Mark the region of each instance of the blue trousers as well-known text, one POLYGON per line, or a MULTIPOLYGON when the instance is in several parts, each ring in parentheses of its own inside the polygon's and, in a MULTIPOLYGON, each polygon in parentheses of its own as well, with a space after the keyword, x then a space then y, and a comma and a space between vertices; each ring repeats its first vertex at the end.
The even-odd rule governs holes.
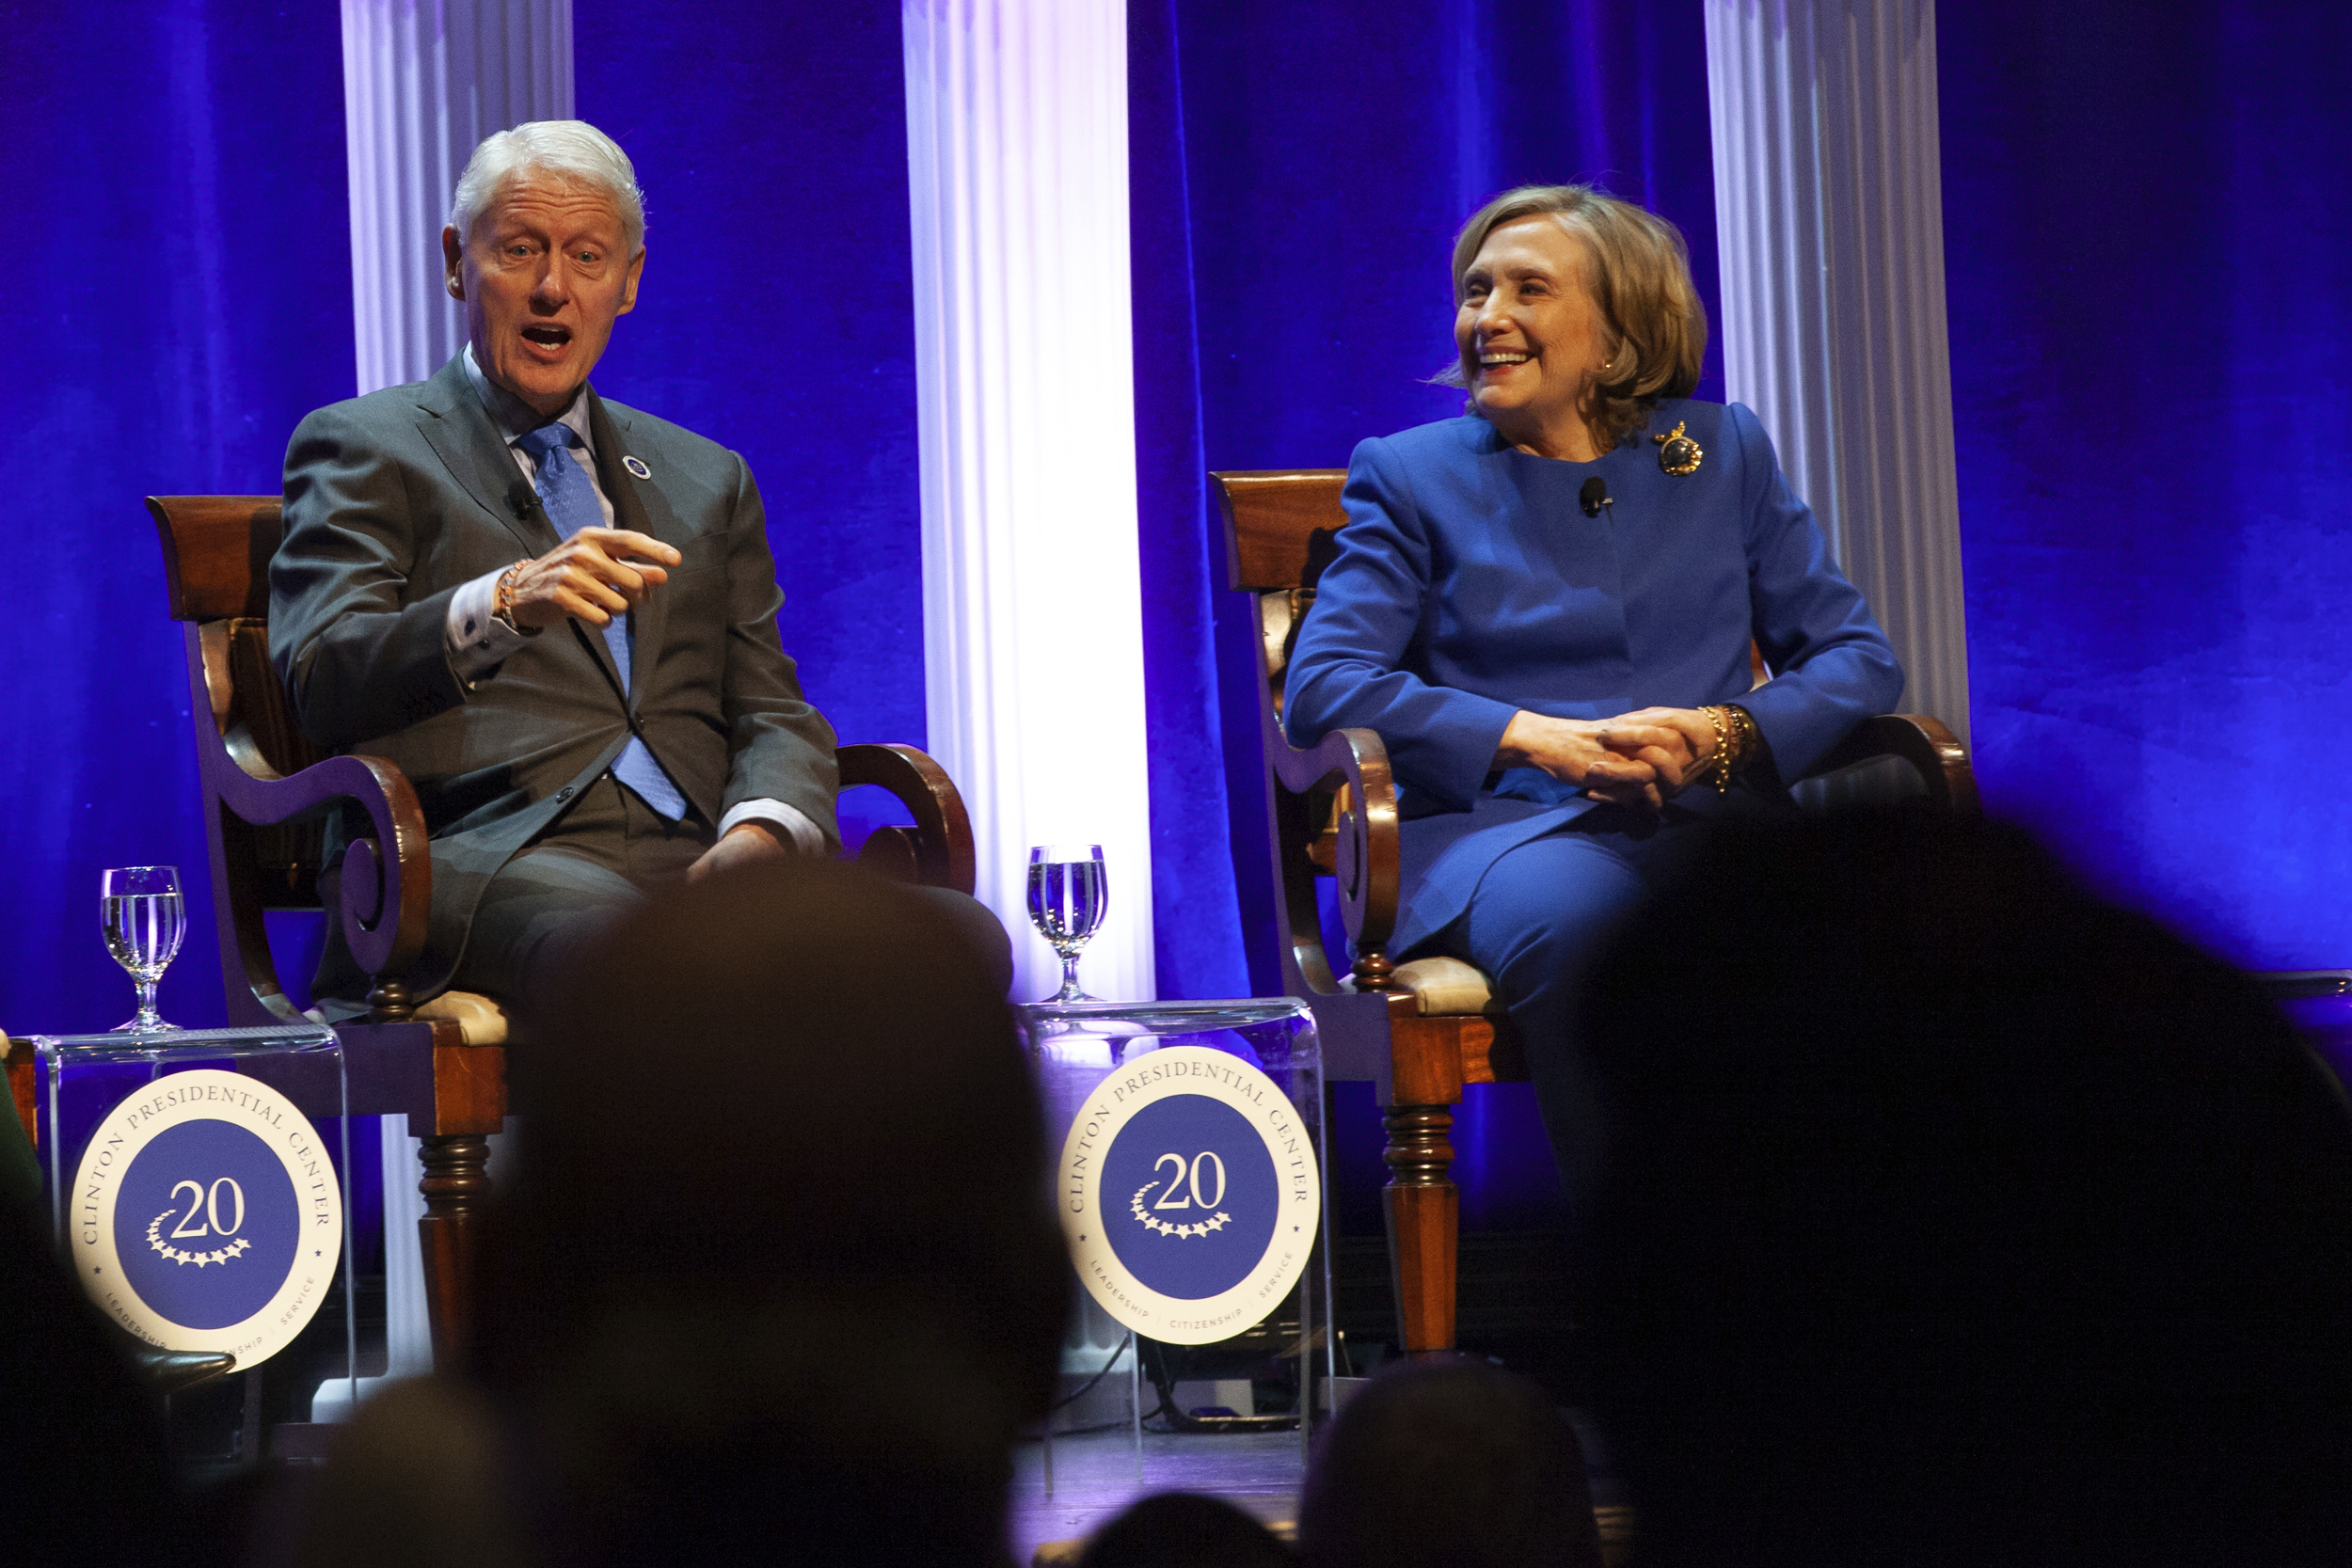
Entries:
MULTIPOLYGON (((1672 803, 1656 815, 1602 804, 1555 832, 1514 847, 1487 867, 1461 915, 1416 945, 1405 958, 1442 955, 1463 958, 1488 974, 1521 1039, 1546 1132, 1574 1217, 1580 1217, 1605 1152, 1606 1120, 1575 1030, 1579 990, 1584 973, 1618 925, 1640 907, 1645 895, 1690 859, 1711 826, 1726 817, 1778 815, 1772 806, 1735 789, 1723 813, 1706 816, 1672 803)), ((1661 1027, 1677 1027, 1668 998, 1660 998, 1661 1027)))

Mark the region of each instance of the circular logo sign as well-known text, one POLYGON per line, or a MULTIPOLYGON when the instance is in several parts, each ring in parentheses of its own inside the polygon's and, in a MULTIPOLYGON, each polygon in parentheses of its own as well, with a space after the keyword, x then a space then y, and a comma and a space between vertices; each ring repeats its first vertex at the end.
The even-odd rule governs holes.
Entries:
POLYGON ((122 1101, 102 1121, 83 1154, 68 1211, 71 1256, 78 1277, 101 1308, 135 1337, 169 1350, 232 1353, 245 1369, 281 1351, 306 1327, 331 1285, 342 1248, 340 1185, 320 1134, 285 1096, 252 1078, 218 1069, 194 1069, 163 1077, 122 1101))
POLYGON ((1061 1157, 1057 1205, 1078 1273, 1093 1298, 1121 1325, 1162 1341, 1195 1345, 1225 1339, 1259 1323, 1284 1299, 1307 1269, 1319 1221, 1319 1178, 1310 1132, 1282 1089, 1254 1065, 1206 1046, 1171 1046, 1136 1055, 1095 1086, 1072 1123, 1061 1157))

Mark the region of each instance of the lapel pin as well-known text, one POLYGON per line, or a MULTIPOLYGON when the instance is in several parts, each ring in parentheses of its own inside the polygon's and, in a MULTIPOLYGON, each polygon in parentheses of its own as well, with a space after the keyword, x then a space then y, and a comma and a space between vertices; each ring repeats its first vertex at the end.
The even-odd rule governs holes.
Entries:
POLYGON ((1660 447, 1659 458, 1662 471, 1670 475, 1684 476, 1696 472, 1703 459, 1703 451, 1696 442, 1684 434, 1685 424, 1679 421, 1670 434, 1652 436, 1653 443, 1660 447))
POLYGON ((644 463, 634 455, 625 455, 622 460, 624 467, 638 480, 650 480, 651 476, 650 470, 644 463))

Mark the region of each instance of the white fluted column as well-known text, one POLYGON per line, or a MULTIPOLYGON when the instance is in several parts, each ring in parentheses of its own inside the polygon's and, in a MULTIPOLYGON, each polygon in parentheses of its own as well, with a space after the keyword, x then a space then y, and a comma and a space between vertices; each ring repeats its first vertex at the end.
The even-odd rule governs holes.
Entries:
POLYGON ((440 235, 457 178, 482 137, 524 121, 572 117, 571 0, 342 0, 358 390, 426 378, 464 345, 463 315, 444 289, 440 235))
POLYGON ((1904 706, 1941 717, 1967 737, 1968 683, 1945 292, 1933 0, 1706 0, 1726 394, 1754 407, 1775 443, 1792 487, 1816 509, 1842 565, 1884 624, 1910 677, 1904 706))
POLYGON ((1050 995, 1059 969, 1025 917, 1025 850, 1033 842, 1099 841, 1108 860, 1111 911, 1084 959, 1087 990, 1116 1000, 1155 995, 1133 412, 1127 178, 1126 40, 1123 0, 904 0, 903 8, 920 436, 929 743, 965 796, 979 844, 978 895, 1014 933, 1020 997, 1050 995))
MULTIPOLYGON (((570 0, 342 0, 342 13, 358 379, 360 393, 427 377, 457 352, 465 341, 462 312, 444 290, 440 236, 458 175, 480 139, 496 131, 533 119, 571 118, 573 71, 570 0)), ((422 1213, 417 1142, 405 1135, 405 1118, 386 1117, 383 1154, 389 1376, 430 1371, 431 1348, 417 1225, 422 1213)), ((321 1388, 313 1418, 335 1418, 346 1386, 336 1380, 321 1388)))

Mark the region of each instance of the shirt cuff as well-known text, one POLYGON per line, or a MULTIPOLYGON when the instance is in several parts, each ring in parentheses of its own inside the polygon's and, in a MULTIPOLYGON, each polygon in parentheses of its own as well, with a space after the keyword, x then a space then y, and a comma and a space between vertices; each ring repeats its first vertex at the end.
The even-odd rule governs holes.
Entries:
POLYGON ((501 567, 461 585, 453 594, 445 626, 444 645, 453 674, 469 689, 496 670, 504 660, 530 640, 528 633, 512 630, 494 618, 496 583, 506 568, 501 567))
POLYGON ((719 836, 723 837, 736 826, 751 821, 760 821, 777 828, 800 854, 813 858, 822 856, 825 847, 822 831, 801 811, 780 800, 761 798, 740 801, 724 814, 719 825, 719 836))

